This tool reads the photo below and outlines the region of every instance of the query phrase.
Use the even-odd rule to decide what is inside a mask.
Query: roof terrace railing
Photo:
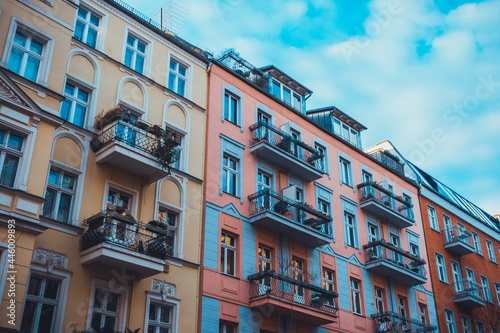
[[[384,205],[393,211],[413,221],[415,218],[413,210],[413,204],[407,201],[401,197],[396,195],[376,182],[371,182],[367,183],[362,183],[356,186],[360,189],[359,194],[359,199],[361,203],[368,200],[375,200],[380,203]]]
[[[459,227],[458,225],[453,225],[442,230],[445,243],[449,243],[457,241],[469,245],[470,247],[474,247],[472,236],[472,234],[464,229]]]
[[[302,203],[295,201],[268,189],[264,189],[247,197],[250,201],[249,210],[250,214],[254,214],[263,211],[271,211],[281,214],[285,218],[292,220],[312,229],[320,232],[328,236],[332,236],[332,227],[328,222],[332,222],[332,218],[322,212]]]
[[[251,143],[253,144],[261,141],[265,141],[269,143],[284,152],[293,156],[297,159],[308,164],[319,171],[325,173],[324,158],[323,160],[324,155],[312,147],[299,140],[294,138],[289,134],[267,122],[260,121],[250,126],[250,129],[252,133],[252,138]]]
[[[390,332],[431,332],[437,329],[437,327],[428,324],[424,322],[421,322],[415,319],[406,317],[394,312],[384,312],[382,313],[377,313],[370,315],[374,320],[375,333]]]

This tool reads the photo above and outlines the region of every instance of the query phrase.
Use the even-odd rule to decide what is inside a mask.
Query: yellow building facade
[[[208,62],[203,51],[158,27],[124,4],[109,0],[9,0],[0,2],[0,293],[0,332],[78,332],[92,328],[96,331],[113,332],[139,331],[144,332],[197,332],[199,293],[199,274],[203,193]]]

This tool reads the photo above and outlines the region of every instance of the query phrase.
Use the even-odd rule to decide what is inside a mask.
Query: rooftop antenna
[[[154,15],[152,15],[151,19],[159,23],[162,31],[167,30],[172,33],[177,35],[180,31],[189,14],[189,10],[176,2],[172,0],[167,0],[164,4]]]

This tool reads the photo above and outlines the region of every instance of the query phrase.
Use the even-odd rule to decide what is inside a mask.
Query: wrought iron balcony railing
[[[385,206],[394,212],[407,218],[414,221],[413,203],[407,201],[401,197],[396,195],[375,182],[371,182],[369,183],[362,183],[356,186],[359,190],[359,199],[361,203],[368,200],[374,200]]]
[[[250,300],[263,296],[271,296],[319,310],[333,315],[337,315],[338,310],[335,299],[339,296],[337,293],[323,289],[317,286],[313,285],[297,280],[285,275],[279,274],[273,271],[269,270],[250,275],[247,279],[251,282],[250,287]]]
[[[474,246],[471,233],[461,228],[457,225],[453,225],[442,230],[445,243],[457,242],[457,241],[465,244],[471,247],[475,247]]]
[[[377,313],[370,315],[374,320],[375,333],[390,332],[430,332],[435,331],[438,327],[430,325],[425,322],[421,322],[415,319],[410,318],[406,317],[394,312],[385,312],[381,313]]]
[[[382,240],[378,240],[362,246],[365,250],[366,258],[367,262],[383,259],[390,261],[392,263],[423,277],[427,276],[423,266],[426,262],[426,261],[394,245]]]
[[[290,199],[282,195],[268,189],[264,189],[247,197],[250,201],[249,211],[250,215],[263,211],[272,211],[282,215],[287,218],[320,232],[328,236],[332,236],[332,228],[329,222],[331,222],[332,218],[322,212],[302,203]]]
[[[465,280],[459,281],[453,283],[454,298],[464,297],[465,296],[469,296],[480,300],[484,302],[485,298],[484,291],[481,285],[476,284],[476,283]]]
[[[80,239],[80,243],[82,251],[102,243],[107,243],[127,249],[135,252],[149,255],[161,259],[165,259],[172,255],[173,251],[172,245],[174,237],[170,231],[138,222],[133,218],[129,216],[110,211],[103,211],[87,219],[82,223],[88,227]]]
[[[293,156],[300,161],[306,163],[322,173],[325,172],[324,160],[323,157],[325,156],[314,148],[295,138],[269,123],[260,121],[250,126],[250,129],[252,133],[252,144],[262,141],[267,142],[282,151]]]

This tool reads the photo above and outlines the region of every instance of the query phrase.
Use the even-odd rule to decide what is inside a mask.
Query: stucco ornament
[[[54,252],[53,250],[49,250],[38,248],[35,251],[33,261],[40,264],[47,265],[48,267],[48,272],[52,273],[54,267],[62,269],[67,269],[67,259],[66,255]]]
[[[162,296],[162,300],[166,301],[169,297],[176,297],[176,286],[173,284],[167,283],[166,281],[162,281],[154,279],[152,282],[152,288],[151,288],[153,292],[160,293]]]
[[[28,105],[18,97],[13,90],[9,87],[5,81],[1,80],[0,81],[0,98],[3,99],[10,101],[10,102],[24,106]]]

